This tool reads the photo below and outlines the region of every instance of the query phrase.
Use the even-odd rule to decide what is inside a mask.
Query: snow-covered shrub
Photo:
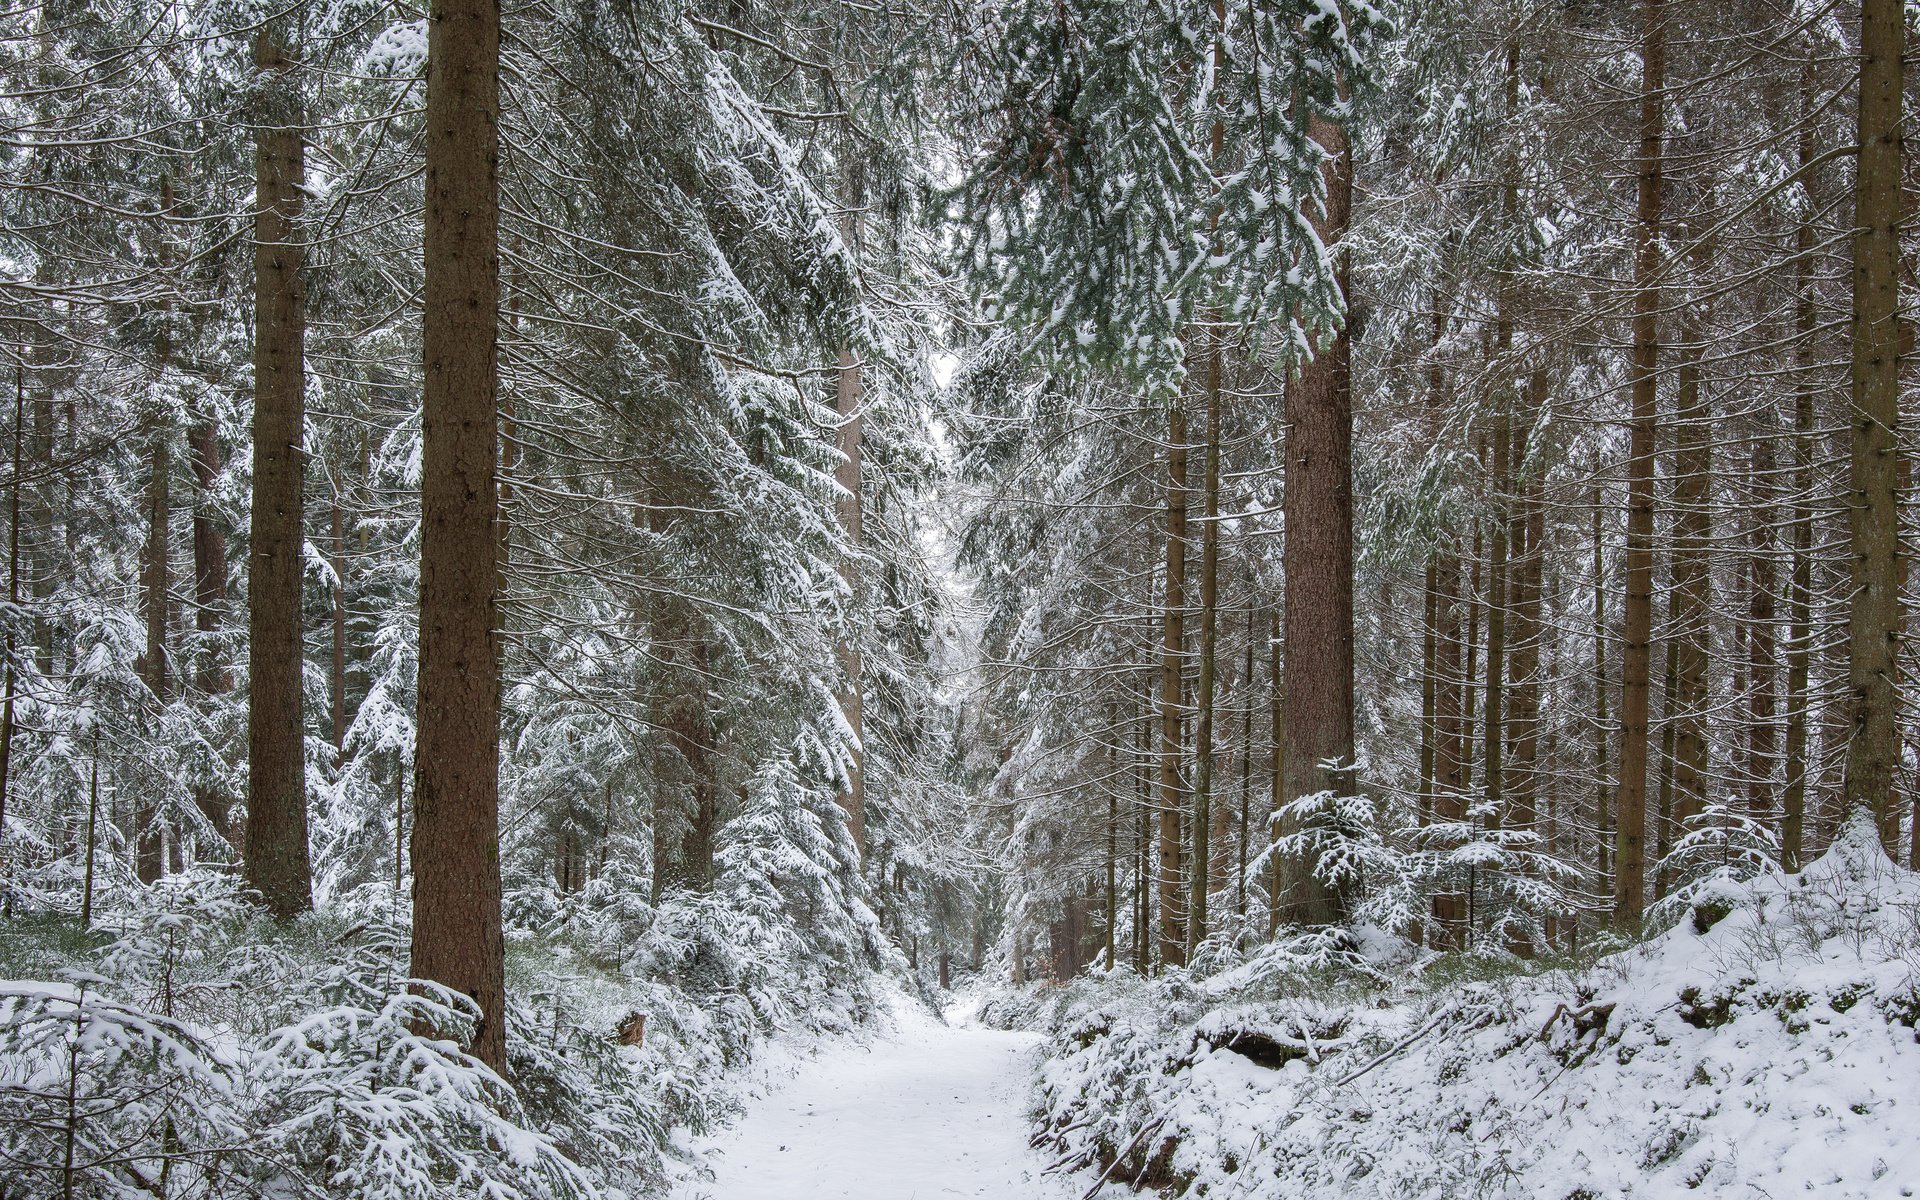
[[[1770,872],[1696,887],[1692,906],[1663,934],[1589,965],[1428,984],[1402,969],[1388,986],[1351,975],[1345,988],[1300,973],[1232,971],[1201,981],[1063,987],[1042,1011],[1053,1034],[1040,1085],[1039,1129],[1063,1169],[1105,1170],[1112,1198],[1137,1179],[1181,1194],[1251,1200],[1338,1200],[1504,1196],[1570,1200],[1630,1200],[1660,1196],[1814,1195],[1859,1200],[1906,1195],[1920,1174],[1909,1116],[1920,1104],[1920,877],[1886,859],[1869,818],[1856,817],[1825,855],[1796,876]]]

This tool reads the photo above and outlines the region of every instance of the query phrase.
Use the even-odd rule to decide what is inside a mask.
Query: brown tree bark
[[[1618,928],[1637,929],[1644,914],[1649,689],[1652,625],[1655,429],[1657,414],[1659,236],[1664,133],[1666,0],[1642,0],[1643,29],[1637,217],[1635,227],[1635,280],[1631,376],[1631,412],[1622,640],[1623,658],[1613,917]]]
[[[226,538],[213,510],[212,491],[221,467],[217,432],[209,415],[198,414],[186,433],[189,456],[197,485],[192,520],[192,543],[195,585],[195,627],[200,639],[196,687],[204,696],[221,696],[232,690],[233,679],[223,651],[214,644],[226,609],[228,560]],[[216,788],[203,786],[195,789],[195,803],[209,822],[237,849],[243,844],[229,797]]]
[[[1749,475],[1759,495],[1755,496],[1746,577],[1748,592],[1748,674],[1747,805],[1749,817],[1763,826],[1771,823],[1775,810],[1775,765],[1778,755],[1777,686],[1776,540],[1777,510],[1771,502],[1776,468],[1775,440],[1769,430],[1756,433],[1750,451]]]
[[[142,605],[146,628],[145,649],[140,661],[142,678],[150,692],[156,713],[164,711],[171,699],[167,639],[168,596],[170,587],[170,493],[171,449],[167,432],[164,428],[151,435],[149,457],[149,484],[147,500],[147,539],[143,561]],[[140,788],[134,807],[136,877],[149,884],[158,880],[165,872],[163,834],[152,788]]]
[[[1673,799],[1671,836],[1684,836],[1705,806],[1708,757],[1709,665],[1709,614],[1712,605],[1711,560],[1714,550],[1711,502],[1713,470],[1712,415],[1701,381],[1701,360],[1705,353],[1703,300],[1690,297],[1683,310],[1677,355],[1677,408],[1674,425],[1674,468],[1671,565],[1673,584],[1669,630],[1674,663],[1668,718],[1673,731]],[[1697,288],[1710,258],[1704,239],[1696,241],[1691,258]]]
[[[1159,834],[1159,958],[1163,967],[1185,964],[1185,901],[1182,895],[1183,869],[1182,813],[1185,807],[1181,777],[1182,739],[1182,681],[1185,640],[1187,509],[1187,434],[1183,397],[1174,397],[1168,419],[1168,461],[1165,592],[1160,681],[1159,786],[1157,819]]]
[[[255,67],[270,78],[271,111],[263,113],[256,146],[254,419],[253,424],[253,485],[249,574],[249,795],[244,876],[278,920],[311,908],[302,703],[303,450],[305,295],[303,250],[298,227],[304,184],[304,138],[298,127],[292,62],[280,28],[271,25],[256,34]]]
[[[1866,0],[1862,3],[1855,218],[1852,245],[1850,539],[1852,565],[1848,629],[1850,708],[1844,787],[1847,806],[1874,812],[1885,851],[1898,860],[1902,807],[1899,803],[1898,646],[1901,621],[1899,523],[1899,329],[1897,299],[1900,206],[1904,151],[1901,114],[1904,77],[1905,19],[1901,0]]]
[[[1189,875],[1188,953],[1190,957],[1206,937],[1209,922],[1208,905],[1214,848],[1212,799],[1214,766],[1220,496],[1220,442],[1222,353],[1215,337],[1209,333],[1205,384],[1207,417],[1203,488],[1205,522],[1202,531],[1200,598],[1200,648],[1198,670],[1198,709],[1195,734],[1195,776],[1193,818],[1193,852]]]
[[[434,0],[430,11],[426,117],[424,352],[420,650],[416,784],[414,788],[412,973],[468,996],[480,1009],[470,1051],[497,1071],[505,1068],[506,1044],[498,814],[497,427],[499,59],[500,23],[496,0]]]
[[[1354,788],[1354,662],[1351,344],[1345,324],[1301,371],[1287,395],[1285,518],[1286,697],[1287,799],[1315,793],[1351,794]],[[1351,209],[1352,155],[1345,129],[1323,117],[1310,120],[1310,133],[1330,157],[1323,174],[1328,201],[1317,224],[1322,241],[1335,246],[1345,234]],[[1282,901],[1287,919],[1309,924],[1332,922],[1342,913],[1342,899],[1316,877],[1317,861],[1303,862]],[[1336,250],[1337,285],[1343,297],[1348,293],[1346,252]]]
[[[839,348],[836,375],[837,434],[836,446],[842,457],[834,474],[842,492],[837,505],[838,518],[851,551],[857,555],[863,539],[864,374],[851,341]],[[855,742],[846,780],[837,793],[847,817],[849,830],[858,851],[865,855],[864,754],[864,701],[862,652],[857,628],[849,628],[837,645],[842,679],[839,700]],[[841,221],[841,237],[856,260],[864,247],[864,225],[859,205],[865,201],[858,172],[850,167],[843,171],[845,213]],[[857,561],[849,556],[841,561],[841,572],[848,589],[849,613],[858,612],[859,576]]]

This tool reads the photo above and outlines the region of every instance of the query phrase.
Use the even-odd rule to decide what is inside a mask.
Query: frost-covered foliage
[[[1136,1181],[1188,1195],[1270,1200],[1487,1196],[1612,1200],[1668,1195],[1894,1197],[1920,1175],[1909,1115],[1920,1099],[1920,876],[1888,861],[1867,818],[1848,824],[1829,852],[1797,875],[1772,872],[1698,891],[1683,921],[1647,943],[1583,965],[1449,982],[1399,966],[1373,977],[1296,960],[1293,970],[1145,981],[1124,971],[999,1005],[1001,1018],[1048,1025],[1054,1036],[1041,1078],[1039,1123],[1062,1168],[1106,1174],[1113,1197]]]

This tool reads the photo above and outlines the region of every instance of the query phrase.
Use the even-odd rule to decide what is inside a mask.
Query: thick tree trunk
[[[253,487],[249,575],[249,798],[244,876],[277,918],[284,920],[311,907],[302,705],[303,446],[305,297],[303,251],[297,226],[304,187],[304,149],[297,121],[290,55],[277,28],[269,27],[256,35],[255,67],[269,75],[275,108],[265,115],[257,136],[255,242],[255,410],[253,426]]]
[[[434,0],[430,14],[426,116],[424,360],[420,657],[415,815],[411,851],[414,903],[411,971],[471,998],[481,1013],[470,1047],[476,1056],[499,1071],[506,1058],[498,814],[497,443],[499,12],[495,0]]]
[[[1903,147],[1902,126],[1904,6],[1899,0],[1865,0],[1862,6],[1853,264],[1850,495],[1851,588],[1848,615],[1850,714],[1844,787],[1846,804],[1874,812],[1886,852],[1898,860],[1901,811],[1896,775],[1899,766],[1898,709],[1898,642],[1901,621],[1899,523],[1899,331],[1897,285]]]
[[[1345,324],[1302,370],[1288,392],[1285,503],[1286,711],[1287,775],[1284,795],[1289,799],[1316,793],[1352,794],[1354,787],[1354,662],[1351,344]],[[1352,157],[1345,129],[1318,116],[1310,122],[1310,133],[1330,156],[1324,173],[1328,203],[1319,223],[1322,241],[1333,246],[1345,235],[1351,205]],[[1317,878],[1317,861],[1304,861],[1283,901],[1288,919],[1313,925],[1338,919],[1342,899]],[[1335,250],[1341,295],[1347,292],[1345,252]]]
[[[1637,930],[1644,913],[1649,690],[1652,623],[1655,434],[1657,411],[1659,237],[1664,132],[1666,0],[1642,0],[1643,29],[1637,219],[1635,229],[1635,282],[1631,376],[1631,415],[1622,639],[1623,643],[1621,722],[1618,789],[1616,795],[1616,842],[1613,917],[1617,927]]]

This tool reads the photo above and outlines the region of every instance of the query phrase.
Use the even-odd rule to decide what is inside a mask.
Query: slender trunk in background
[[[1506,827],[1522,834],[1539,831],[1541,668],[1545,510],[1538,471],[1528,468],[1530,419],[1514,422],[1511,464],[1517,484],[1510,527],[1511,585],[1510,661],[1511,681],[1508,714],[1513,749],[1505,762],[1508,777],[1502,789],[1509,805]],[[1542,414],[1549,401],[1549,381],[1545,370],[1535,369],[1529,377],[1527,413]],[[1532,952],[1530,941],[1516,938],[1508,946],[1522,956]],[[1521,875],[1533,876],[1534,869],[1530,862],[1522,864]]]
[[[498,811],[497,441],[499,14],[496,0],[434,0],[430,13],[426,114],[423,335],[424,358],[420,656],[412,862],[414,913],[410,970],[472,999],[480,1014],[469,1049],[483,1062],[504,1071],[506,1044]]]
[[[1795,225],[1793,270],[1794,312],[1793,431],[1791,446],[1792,507],[1786,612],[1787,630],[1781,843],[1782,866],[1789,871],[1799,871],[1806,843],[1806,804],[1811,766],[1808,749],[1811,708],[1812,610],[1815,462],[1819,454],[1815,426],[1814,338],[1817,318],[1811,262],[1817,243],[1812,214],[1818,211],[1811,165],[1816,153],[1814,110],[1819,98],[1815,69],[1810,61],[1803,69],[1798,114],[1797,167],[1801,175],[1803,218]]]
[[[1671,851],[1673,839],[1673,792],[1675,772],[1675,743],[1679,725],[1675,718],[1679,661],[1679,641],[1670,637],[1665,643],[1665,665],[1660,692],[1661,704],[1660,737],[1657,761],[1654,767],[1656,775],[1654,809],[1654,883],[1656,900],[1666,895],[1670,881],[1670,871],[1658,867]],[[1678,600],[1675,589],[1670,586],[1666,589],[1667,607],[1663,629],[1673,628]]]
[[[1487,570],[1487,635],[1484,700],[1482,721],[1484,790],[1492,829],[1505,825],[1507,713],[1506,705],[1507,625],[1511,601],[1509,560],[1512,538],[1513,507],[1512,498],[1513,484],[1511,396],[1502,385],[1492,433],[1491,468],[1494,511],[1490,516],[1490,543]]]
[[[169,537],[171,448],[165,427],[151,435],[147,508],[147,538],[143,566],[142,602],[146,628],[145,650],[141,659],[142,677],[151,694],[156,713],[164,712],[171,698],[166,635],[168,610],[170,541]],[[146,884],[158,880],[165,871],[164,848],[158,813],[153,801],[156,788],[141,788],[134,809],[136,876]]]
[[[1285,711],[1282,649],[1283,643],[1280,613],[1276,610],[1269,614],[1269,804],[1267,821],[1269,852],[1265,874],[1268,908],[1267,936],[1273,938],[1279,922],[1283,879],[1278,855],[1272,852],[1272,844],[1278,833],[1279,809],[1283,803],[1286,775]]]
[[[1154,942],[1152,938],[1152,852],[1154,848],[1154,772],[1158,758],[1154,753],[1154,686],[1151,667],[1140,689],[1140,740],[1138,760],[1140,777],[1139,814],[1133,839],[1133,969],[1141,975],[1152,972],[1154,964]]]
[[[842,456],[834,474],[842,493],[837,504],[839,520],[851,554],[857,554],[863,538],[862,481],[863,472],[864,372],[851,341],[838,351],[836,400],[838,417],[836,447]],[[859,852],[865,854],[863,667],[857,624],[846,631],[838,645],[842,680],[839,702],[854,741],[846,778],[838,793],[838,800],[846,814],[850,833]],[[844,171],[846,209],[841,222],[841,237],[856,260],[863,246],[864,230],[860,207],[864,196],[853,171]],[[859,574],[856,560],[850,556],[841,561],[841,572],[848,590],[849,613],[858,613]]]
[[[1496,374],[1491,454],[1492,514],[1487,589],[1487,650],[1483,725],[1485,793],[1490,824],[1497,829],[1506,825],[1506,749],[1509,736],[1507,702],[1507,626],[1512,598],[1511,557],[1515,535],[1514,475],[1518,465],[1514,448],[1517,365],[1513,360],[1516,248],[1510,246],[1504,251],[1498,273],[1492,369]],[[1519,164],[1504,154],[1501,205],[1501,232],[1510,237],[1517,219]],[[1517,122],[1519,103],[1519,50],[1517,40],[1508,39],[1504,72],[1504,107],[1508,124]]]
[[[1209,895],[1213,872],[1213,798],[1218,568],[1218,540],[1222,352],[1217,312],[1203,333],[1206,357],[1205,380],[1207,419],[1204,473],[1205,524],[1202,533],[1200,661],[1198,667],[1198,709],[1195,732],[1195,777],[1187,935],[1188,955],[1191,959],[1207,936]],[[1216,31],[1212,49],[1213,70],[1218,73],[1225,68],[1225,0],[1215,0]],[[1216,116],[1211,129],[1209,163],[1217,181],[1224,144],[1224,120]],[[1212,252],[1219,254],[1219,206],[1212,205],[1209,218]]]
[[[298,228],[304,185],[304,145],[298,123],[298,89],[284,31],[275,23],[256,34],[255,67],[269,79],[256,149],[254,418],[253,423],[253,484],[249,572],[248,803],[244,876],[278,920],[312,908],[305,781],[302,682],[303,467],[305,290],[303,249]]]
[[[1436,754],[1436,737],[1438,594],[1439,547],[1428,546],[1424,568],[1421,667],[1419,771],[1417,793],[1417,821],[1422,828],[1430,824],[1433,816],[1433,800]]]
[[[1250,605],[1248,611],[1244,660],[1241,677],[1243,693],[1243,726],[1240,761],[1237,863],[1236,878],[1236,912],[1243,928],[1247,911],[1247,872],[1250,842],[1251,790],[1251,775],[1253,755],[1253,716],[1256,691],[1254,681],[1255,658],[1254,643],[1257,632],[1256,610]]]
[[[1444,551],[1435,551],[1435,594],[1437,660],[1435,666],[1435,752],[1433,814],[1436,823],[1457,826],[1466,818],[1466,758],[1470,750],[1463,703],[1464,645],[1460,619],[1462,570],[1458,556]],[[1456,949],[1464,947],[1465,900],[1456,885],[1446,884],[1432,897],[1433,945]]]
[[[1775,811],[1775,764],[1778,754],[1776,663],[1777,657],[1776,570],[1775,566],[1777,511],[1771,501],[1775,488],[1775,439],[1770,428],[1755,432],[1751,446],[1749,472],[1755,490],[1747,567],[1749,656],[1748,673],[1747,809],[1750,819],[1763,827],[1770,825]],[[1768,423],[1771,428],[1776,414],[1768,413]]]
[[[1622,689],[1613,917],[1616,928],[1637,930],[1645,911],[1645,839],[1652,620],[1655,434],[1657,406],[1659,292],[1655,277],[1660,265],[1661,184],[1664,128],[1666,0],[1642,0],[1643,27],[1637,218],[1635,228],[1635,285],[1632,326],[1631,415],[1624,576]]]
[[[1471,565],[1466,574],[1466,588],[1460,599],[1466,611],[1462,669],[1459,676],[1460,700],[1462,715],[1460,757],[1462,794],[1473,788],[1475,760],[1473,749],[1477,740],[1479,687],[1482,578],[1485,555],[1480,521],[1475,520],[1471,549]]]
[[[1181,894],[1183,871],[1181,816],[1185,806],[1180,774],[1182,752],[1182,680],[1185,638],[1184,624],[1187,522],[1187,454],[1184,397],[1175,396],[1169,413],[1165,596],[1160,681],[1159,780],[1158,813],[1160,868],[1158,888],[1160,930],[1159,955],[1163,966],[1178,966],[1185,963],[1185,902]]]
[[[1607,622],[1604,528],[1605,494],[1597,480],[1592,491],[1593,596],[1595,740],[1593,766],[1595,777],[1594,827],[1598,830],[1596,871],[1608,895],[1612,893],[1613,807],[1608,784],[1608,773],[1613,761],[1609,751],[1608,727],[1610,690],[1607,662],[1608,627]]]
[[[1714,552],[1712,431],[1714,419],[1701,379],[1705,343],[1703,300],[1690,296],[1682,310],[1677,369],[1677,412],[1673,425],[1674,465],[1671,566],[1671,617],[1667,633],[1673,652],[1674,673],[1668,705],[1673,737],[1673,825],[1668,835],[1683,838],[1705,807],[1708,754],[1710,614],[1712,603],[1711,559]],[[1700,292],[1711,255],[1706,238],[1695,239],[1690,257],[1695,293]]]
[[[1288,392],[1285,489],[1286,729],[1287,758],[1285,795],[1289,800],[1313,793],[1352,794],[1355,790],[1353,540],[1351,344],[1344,318],[1341,327],[1302,370]],[[1345,128],[1316,115],[1310,122],[1310,134],[1329,155],[1325,169],[1326,207],[1316,223],[1322,242],[1333,247],[1345,236],[1351,207],[1352,156]],[[1288,919],[1305,924],[1328,924],[1341,916],[1343,899],[1318,877],[1319,863],[1311,856],[1298,869],[1283,900]],[[1338,290],[1347,296],[1347,254],[1335,249]]]
[[[233,690],[233,679],[222,648],[215,644],[225,612],[227,595],[227,542],[214,510],[213,491],[222,465],[217,431],[210,413],[197,413],[187,432],[187,442],[196,488],[192,520],[192,541],[195,581],[195,630],[199,637],[197,688],[204,696],[221,696]],[[214,827],[238,850],[241,841],[228,797],[215,788],[202,786],[195,791],[196,804]]]
[[[346,553],[343,510],[337,482],[329,507],[330,561],[335,580],[330,592],[330,643],[329,696],[331,740],[336,752],[343,750],[347,719],[346,675],[347,653],[346,586]]]
[[[1885,851],[1898,860],[1901,811],[1896,775],[1899,766],[1897,654],[1901,613],[1899,531],[1899,330],[1897,302],[1898,234],[1903,163],[1902,114],[1905,7],[1900,0],[1863,0],[1861,16],[1858,146],[1852,250],[1850,523],[1851,583],[1848,625],[1850,712],[1844,786],[1847,806],[1874,812]]]
[[[16,699],[16,675],[14,661],[17,650],[16,619],[19,612],[20,589],[21,498],[25,416],[25,390],[24,367],[17,364],[9,500],[8,588],[9,616],[4,643],[4,661],[0,663],[0,675],[4,676],[4,701],[0,701],[0,867],[6,863],[4,851],[6,820],[11,781],[12,748],[15,729]],[[6,901],[10,910],[12,898],[9,888]]]
[[[1206,376],[1207,426],[1204,471],[1205,524],[1202,531],[1200,598],[1200,642],[1193,820],[1193,850],[1190,879],[1187,945],[1190,958],[1206,938],[1208,927],[1208,898],[1212,880],[1213,830],[1212,796],[1214,769],[1219,533],[1222,354],[1215,335],[1209,331]]]
[[[1125,726],[1116,712],[1109,743],[1109,758],[1111,769],[1111,779],[1108,785],[1104,872],[1104,967],[1111,972],[1115,967],[1117,911],[1117,848],[1119,813],[1118,798],[1120,782],[1126,777],[1120,767],[1118,746],[1124,737]],[[944,955],[942,969],[944,979]]]

